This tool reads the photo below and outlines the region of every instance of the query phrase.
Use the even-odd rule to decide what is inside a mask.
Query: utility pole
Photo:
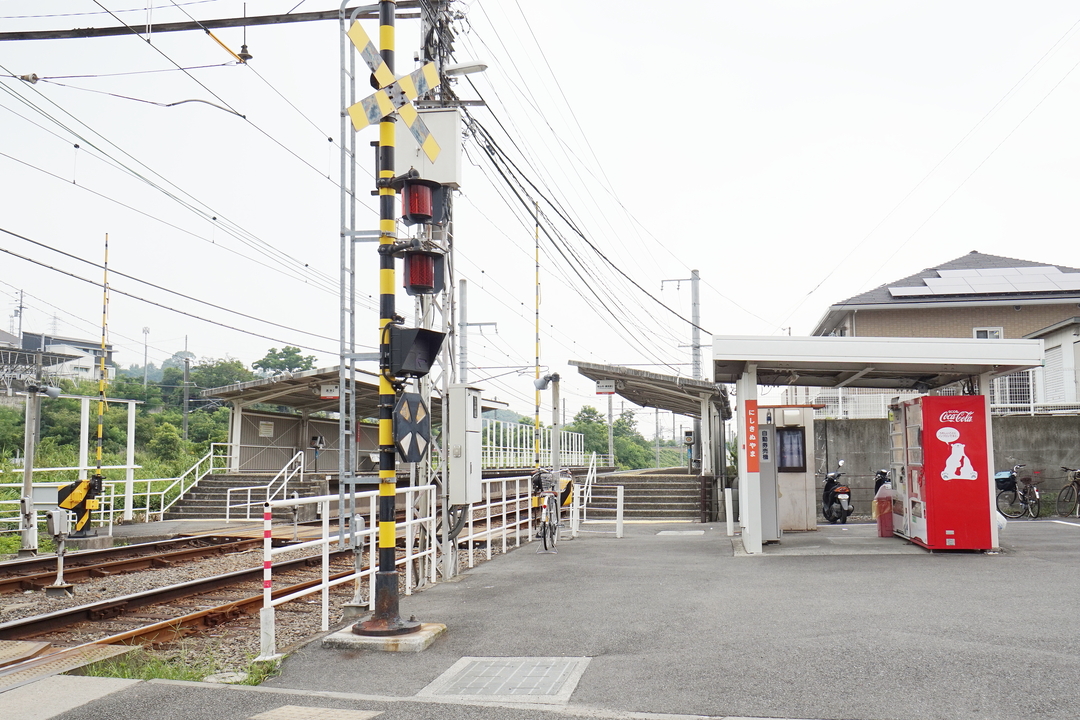
[[[146,389],[148,380],[148,343],[147,345],[149,331],[150,331],[149,327],[143,327],[142,331],[144,335],[144,378],[143,385]]]
[[[23,326],[23,318],[25,309],[24,300],[24,291],[20,289],[19,296],[19,303],[16,314],[17,314],[19,320],[18,325],[18,337],[20,341],[20,347],[22,346]]]
[[[183,406],[182,429],[183,440],[188,441],[188,424],[189,402],[189,394],[190,390],[189,383],[190,358],[185,355],[184,360],[183,389]]]
[[[614,439],[613,428],[613,395],[609,394],[608,397],[608,452],[611,464],[615,465]]]
[[[662,287],[664,282],[678,282],[689,281],[691,285],[692,305],[692,337],[691,341],[692,359],[692,378],[696,380],[702,380],[701,346],[700,333],[700,296],[699,291],[700,277],[698,269],[692,269],[690,278],[667,280],[662,280]],[[708,422],[708,418],[696,418],[693,426],[694,438],[694,453],[697,460],[701,462],[701,450],[704,446],[701,436],[702,420]]]
[[[467,322],[467,281],[463,278],[459,283],[459,298],[460,320],[458,324],[459,330],[459,346],[460,382],[467,383],[467,345],[468,327],[474,327],[493,326],[497,328],[497,323],[489,322],[471,323]]]
[[[656,463],[656,467],[660,469],[660,431],[659,408],[654,408],[655,414],[655,443]]]
[[[42,354],[36,353],[34,359],[34,374],[32,382],[28,384],[25,404],[23,479],[21,518],[22,534],[19,556],[23,557],[36,555],[38,547],[36,516],[33,501],[33,469],[40,424],[40,396],[38,390],[40,383],[42,363]]]

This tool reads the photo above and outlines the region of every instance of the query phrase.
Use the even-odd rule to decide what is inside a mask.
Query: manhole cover
[[[534,658],[506,657],[463,657],[438,678],[418,693],[422,696],[470,696],[485,700],[545,703],[567,703],[591,658],[559,657]]]

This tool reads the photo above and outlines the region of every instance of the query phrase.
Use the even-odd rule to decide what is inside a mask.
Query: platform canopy
[[[913,390],[922,392],[987,373],[997,376],[1041,366],[1043,362],[1043,346],[1040,340],[924,338],[745,336],[715,336],[713,340],[714,381],[733,384],[753,364],[756,368],[757,384],[777,386],[852,387]]]
[[[300,411],[337,413],[339,409],[338,397],[323,398],[323,386],[337,387],[340,372],[336,367],[313,370],[278,374],[271,377],[204,390],[201,396],[245,406],[261,403],[285,406]],[[355,378],[356,414],[358,418],[378,417],[379,386],[377,373],[357,369]],[[481,406],[482,411],[505,408],[506,404],[496,400],[482,399]],[[433,419],[441,419],[441,404],[436,396],[430,405]]]
[[[577,368],[579,373],[595,381],[610,380],[614,382],[615,393],[640,406],[657,408],[700,419],[703,398],[715,405],[724,419],[729,419],[731,415],[726,389],[713,382],[651,372],[622,366],[597,364],[572,360],[568,364]]]

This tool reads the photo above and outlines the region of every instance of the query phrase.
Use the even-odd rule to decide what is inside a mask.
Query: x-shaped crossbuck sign
[[[374,76],[381,89],[351,106],[347,110],[355,130],[380,122],[383,118],[395,112],[405,123],[429,160],[434,162],[440,153],[440,148],[430,131],[411,102],[439,84],[440,80],[435,64],[430,62],[415,71],[396,80],[374,44],[358,22],[354,21],[347,34]]]

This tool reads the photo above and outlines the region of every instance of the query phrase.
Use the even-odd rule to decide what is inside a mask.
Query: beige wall
[[[1021,305],[1017,311],[1012,305],[999,305],[979,307],[897,309],[891,310],[859,310],[854,315],[854,335],[864,337],[934,337],[971,338],[973,327],[1001,327],[1005,338],[1015,339],[1070,318],[1080,316],[1080,307],[1075,303],[1051,305]]]

